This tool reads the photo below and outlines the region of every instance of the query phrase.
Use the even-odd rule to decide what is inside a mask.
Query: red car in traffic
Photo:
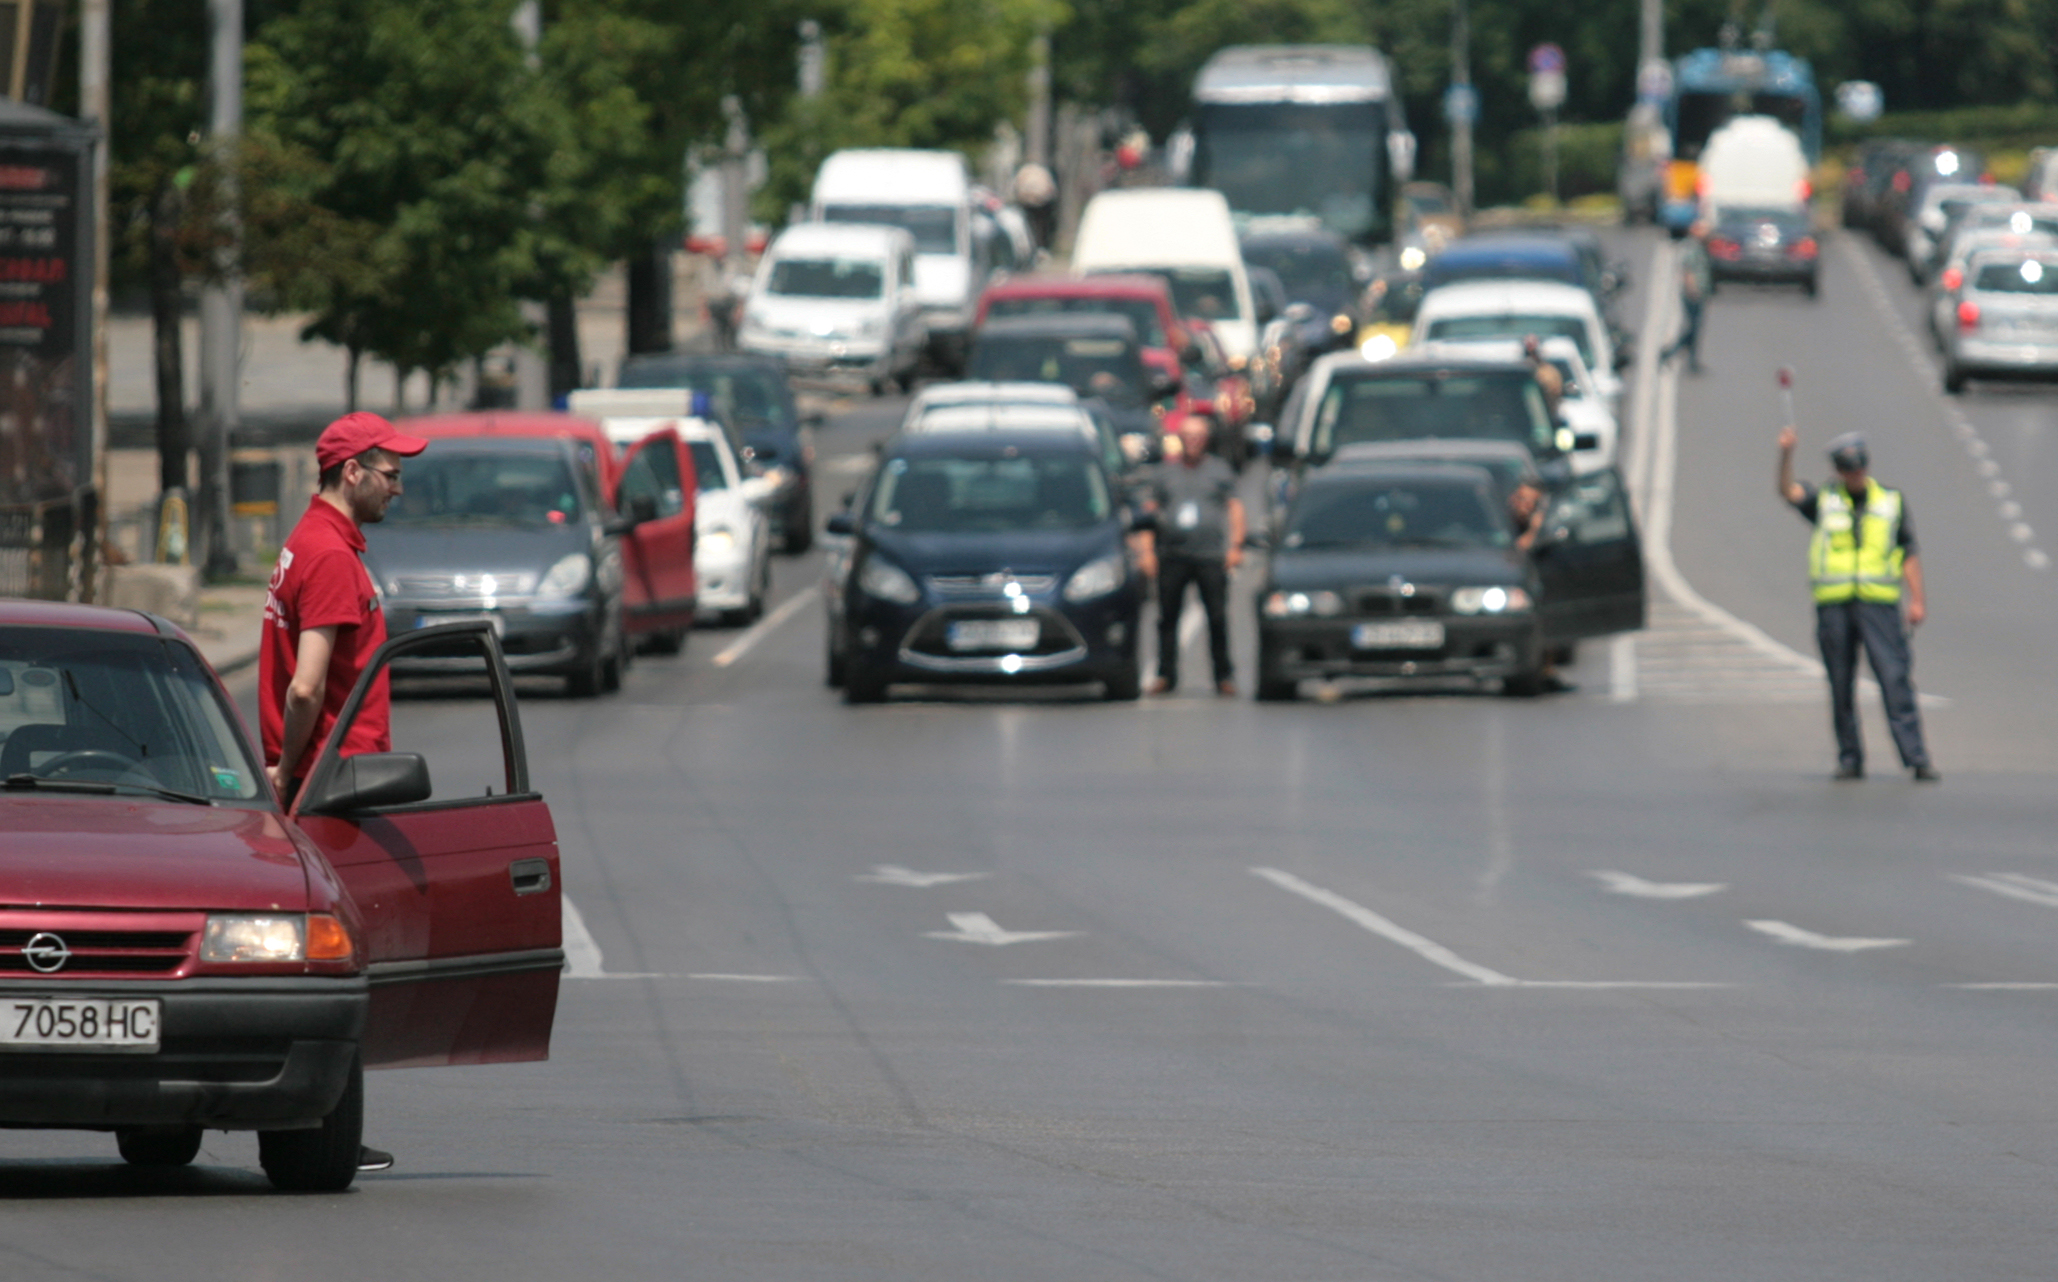
[[[1168,285],[1157,276],[1108,274],[1083,277],[1037,276],[1013,277],[988,287],[978,298],[975,329],[990,318],[1066,313],[1110,313],[1127,317],[1135,326],[1145,364],[1177,383],[1181,378],[1189,338],[1175,310]]]
[[[532,788],[510,678],[491,628],[484,620],[420,630],[387,641],[364,671],[291,810],[281,809],[222,684],[183,631],[152,615],[86,606],[0,600],[0,1127],[112,1131],[123,1157],[137,1165],[180,1166],[195,1158],[203,1129],[257,1131],[261,1166],[280,1189],[340,1190],[357,1175],[365,1069],[547,1059],[562,965],[559,857],[550,809]],[[500,728],[498,790],[435,792],[426,759],[412,752],[338,755],[374,677],[415,648],[471,646],[489,679]]]

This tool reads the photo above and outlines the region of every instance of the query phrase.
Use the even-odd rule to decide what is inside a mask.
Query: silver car
[[[1920,287],[1937,266],[1936,256],[1955,207],[1985,204],[2018,204],[2023,200],[2016,189],[1990,184],[1937,182],[1925,187],[1918,210],[1907,222],[1904,255],[1913,282]]]
[[[2004,220],[1997,226],[1976,226],[1955,232],[1939,259],[1940,266],[1929,282],[1926,301],[1929,329],[1938,352],[1945,350],[1948,333],[1953,326],[1967,264],[1974,255],[1999,251],[2017,250],[2024,251],[2058,247],[2058,206],[2034,205],[1998,209]]]
[[[1947,333],[1943,381],[1946,392],[1960,393],[1969,377],[2001,377],[2058,379],[2058,249],[1996,251],[1975,255],[1967,265],[1952,326]]]

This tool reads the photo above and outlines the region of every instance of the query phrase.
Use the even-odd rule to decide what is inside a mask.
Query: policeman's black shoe
[[[394,1164],[394,1156],[390,1153],[361,1144],[358,1159],[358,1172],[379,1172],[391,1169]]]
[[[1862,780],[1864,776],[1863,766],[1846,764],[1839,766],[1832,777],[1833,781],[1840,782]]]
[[[1913,781],[1920,782],[1933,783],[1941,781],[1941,775],[1932,765],[1924,764],[1912,768],[1911,775]]]

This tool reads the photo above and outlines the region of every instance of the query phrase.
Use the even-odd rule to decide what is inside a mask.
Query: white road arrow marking
[[[1685,899],[1717,893],[1727,889],[1727,883],[1662,883],[1649,881],[1635,875],[1611,870],[1589,870],[1589,875],[1599,880],[1605,889],[1611,893],[1653,899]]]
[[[1984,876],[1946,874],[1952,880],[2004,896],[2047,907],[2058,908],[2058,883],[2016,874],[1991,874]]]
[[[1812,932],[1778,920],[1748,920],[1744,924],[1785,944],[1828,951],[1851,952],[1908,945],[1912,941],[1905,939],[1842,937],[1831,937]]]
[[[1081,932],[1013,932],[1004,930],[986,914],[974,912],[947,914],[947,918],[955,930],[948,932],[928,932],[926,937],[995,946],[1074,937]]]
[[[898,865],[877,865],[871,873],[856,875],[855,880],[898,886],[921,888],[987,878],[990,873],[929,873],[917,872]]]

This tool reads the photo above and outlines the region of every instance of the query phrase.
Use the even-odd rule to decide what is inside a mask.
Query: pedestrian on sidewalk
[[[1198,590],[1207,619],[1214,678],[1218,695],[1232,698],[1236,692],[1228,631],[1228,578],[1242,562],[1246,526],[1244,506],[1235,494],[1236,476],[1228,464],[1208,451],[1210,428],[1206,417],[1188,414],[1167,415],[1179,443],[1179,457],[1158,464],[1146,490],[1155,525],[1142,541],[1141,558],[1146,573],[1155,573],[1158,584],[1158,674],[1148,688],[1150,694],[1166,694],[1178,686],[1180,620],[1189,585]]]
[[[1694,222],[1681,246],[1678,283],[1682,310],[1682,327],[1676,338],[1661,351],[1661,364],[1670,363],[1682,350],[1687,353],[1690,373],[1702,373],[1698,350],[1703,310],[1714,289],[1712,270],[1705,243],[1710,226],[1704,217]]]
[[[378,414],[356,411],[331,423],[317,439],[318,491],[282,548],[268,587],[259,655],[260,725],[267,773],[283,804],[291,803],[369,660],[386,638],[384,615],[362,556],[365,546],[362,525],[381,522],[390,503],[402,493],[402,459],[422,453],[428,441],[404,435]],[[390,689],[382,673],[363,701],[340,750],[345,756],[390,751]],[[391,1154],[364,1146],[359,1157],[360,1171],[383,1171],[394,1164]]]
[[[1911,672],[1909,632],[1926,620],[1926,594],[1918,548],[1902,494],[1869,478],[1869,452],[1861,434],[1848,432],[1829,442],[1829,457],[1838,479],[1820,488],[1794,479],[1793,458],[1799,432],[1790,424],[1779,435],[1778,494],[1815,527],[1809,548],[1810,581],[1817,610],[1817,637],[1830,685],[1838,765],[1833,777],[1839,781],[1863,779],[1863,744],[1855,703],[1858,651],[1862,644],[1881,689],[1891,731],[1902,763],[1919,782],[1940,780],[1926,749]]]

